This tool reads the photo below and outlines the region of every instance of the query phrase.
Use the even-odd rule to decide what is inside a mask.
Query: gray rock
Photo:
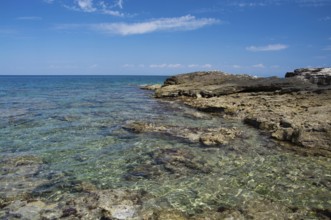
[[[302,80],[312,82],[310,83],[316,84],[320,86],[326,86],[331,85],[331,68],[303,68],[299,69],[295,69],[294,72],[287,72],[285,76],[286,78],[290,78],[294,77]]]
[[[156,90],[155,95],[157,98],[168,97],[175,97],[182,96],[199,98],[203,97],[205,98],[214,97],[243,92],[275,92],[286,93],[310,89],[314,89],[316,87],[310,83],[296,78],[279,78],[275,77],[261,78],[257,78],[252,76],[246,75],[229,74],[222,72],[215,72],[198,72],[178,75],[171,77],[166,80],[161,88]]]

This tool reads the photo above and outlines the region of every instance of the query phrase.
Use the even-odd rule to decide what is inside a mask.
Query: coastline
[[[155,86],[145,87],[145,89],[155,90],[155,98],[178,100],[184,104],[204,112],[215,114],[216,113],[225,118],[242,120],[246,124],[265,132],[272,138],[279,141],[280,145],[289,150],[297,152],[304,155],[311,155],[331,157],[331,88],[330,84],[331,74],[331,68],[317,68],[315,69],[300,69],[296,70],[292,73],[287,73],[285,78],[269,77],[271,78],[257,78],[246,75],[234,75],[221,72],[198,72],[178,75],[168,78],[161,87]]]
[[[240,118],[240,111],[234,113],[227,109],[208,107],[199,111],[189,106],[184,106],[183,101],[209,101],[216,97],[209,97],[209,94],[223,92],[217,85],[210,85],[208,92],[202,85],[188,93],[194,96],[180,96],[161,99],[152,98],[152,92],[139,90],[137,80],[133,79],[119,83],[111,78],[107,77],[96,81],[83,81],[77,79],[75,88],[68,79],[59,90],[54,90],[56,83],[44,84],[38,83],[39,87],[29,86],[30,98],[14,99],[10,96],[8,103],[15,103],[15,112],[9,109],[1,115],[7,121],[7,125],[2,127],[4,145],[0,160],[0,219],[156,219],[236,219],[327,219],[330,215],[331,169],[330,158],[323,156],[304,156],[283,150],[276,141],[243,123]],[[221,96],[231,105],[231,95],[234,103],[237,96],[251,93],[241,92]],[[48,99],[41,99],[38,91],[46,86],[53,89],[46,90]],[[241,87],[237,86],[237,90],[247,89],[247,76]],[[26,101],[34,103],[34,109],[26,109]],[[261,94],[255,90],[256,95],[248,96],[254,101]],[[287,84],[287,89],[295,90],[292,84]],[[15,144],[12,139],[20,142],[22,146]],[[227,90],[235,85],[232,81]],[[216,77],[210,82],[215,84]],[[284,84],[281,79],[276,83]],[[206,82],[198,79],[197,83]],[[197,108],[203,106],[197,103]],[[10,86],[7,91],[12,91]]]

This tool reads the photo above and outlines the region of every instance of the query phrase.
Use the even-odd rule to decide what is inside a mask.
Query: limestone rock
[[[161,84],[154,84],[152,85],[144,85],[140,86],[140,89],[146,90],[150,90],[154,91],[161,88]]]
[[[168,78],[160,89],[156,90],[155,95],[157,98],[168,97],[174,97],[183,96],[199,98],[203,97],[207,98],[212,97],[216,97],[231,94],[242,92],[273,92],[277,91],[285,93],[304,90],[308,88],[314,88],[313,84],[294,78],[279,78],[275,77],[263,78],[258,78],[247,75],[226,74],[228,73],[213,71],[215,72],[197,72],[175,76]]]
[[[330,82],[331,68],[317,68],[313,69],[300,69],[296,70],[292,73],[287,73],[285,78],[278,78],[274,77],[264,78],[256,78],[246,75],[233,75],[220,72],[197,72],[189,74],[183,74],[171,77],[165,81],[164,85],[154,93],[157,98],[171,98],[179,100],[183,102],[187,105],[204,112],[215,113],[226,118],[233,118],[240,119],[258,129],[266,131],[275,139],[292,143],[299,147],[294,150],[301,149],[314,155],[321,155],[326,156],[331,155],[331,90]],[[179,134],[183,137],[189,140],[195,140],[198,136],[200,142],[206,145],[213,145],[214,143],[225,144],[231,139],[223,138],[222,134],[218,134],[213,131],[210,132],[198,130],[194,131],[190,130],[191,138],[187,135]]]
[[[300,68],[302,69],[297,69],[293,71],[295,72],[287,72],[285,76],[287,78],[293,77],[307,81],[312,82],[310,83],[316,84],[320,86],[326,86],[331,85],[331,68]]]

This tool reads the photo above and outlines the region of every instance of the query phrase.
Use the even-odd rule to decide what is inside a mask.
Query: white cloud
[[[190,64],[189,63],[188,68],[198,68],[200,66],[197,64]]]
[[[300,6],[304,6],[306,7],[311,6],[316,7],[328,5],[331,5],[331,1],[329,0],[253,0],[249,1],[245,0],[228,0],[228,5],[238,7],[242,7],[240,8],[247,7],[254,7],[261,6],[276,5],[295,4]]]
[[[108,4],[103,1],[102,1],[100,2],[99,3],[100,8],[99,11],[103,14],[105,14],[118,17],[124,17],[125,15],[125,14],[117,10],[113,10],[114,7],[120,7],[121,9],[123,8],[122,4],[124,3],[121,1],[116,2],[116,4],[112,6],[106,5]]]
[[[205,64],[201,67],[209,69],[213,67],[212,66],[211,64]]]
[[[79,11],[91,13],[96,13],[109,15],[117,17],[122,17],[127,16],[127,14],[115,9],[116,8],[123,9],[123,0],[113,0],[111,4],[106,1],[100,0],[72,0],[73,4],[63,4],[63,7],[67,8],[67,9],[75,11]]]
[[[125,15],[125,14],[119,11],[110,10],[106,9],[107,10],[102,10],[102,13],[105,14],[117,17],[124,17]]]
[[[111,34],[126,35],[130,35],[143,34],[162,31],[176,31],[193,30],[201,28],[205,26],[212,25],[220,22],[219,20],[211,18],[203,18],[199,19],[194,17],[195,16],[187,15],[186,16],[171,18],[162,18],[149,21],[145,22],[135,23],[129,24],[131,23],[107,23],[95,24],[90,27],[95,30],[100,31]]]
[[[238,69],[242,68],[242,66],[236,64],[231,66],[234,67],[232,68]]]
[[[123,9],[123,0],[117,0],[117,1],[116,5],[120,8]]]
[[[254,52],[258,52],[273,51],[278,51],[283,50],[288,48],[288,46],[283,44],[269,44],[271,45],[261,46],[252,46],[246,47],[246,50]]]
[[[259,64],[252,65],[253,68],[265,68],[265,65],[261,63]]]
[[[89,12],[95,12],[97,10],[94,6],[93,8],[93,0],[75,0],[76,3],[82,11]]]
[[[28,20],[33,21],[42,20],[42,18],[41,17],[33,16],[27,16],[23,17],[18,17],[15,19],[20,20]]]
[[[151,68],[181,68],[184,66],[181,64],[152,64],[148,66]]]

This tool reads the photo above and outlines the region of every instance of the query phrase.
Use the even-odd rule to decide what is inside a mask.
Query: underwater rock
[[[156,133],[175,138],[180,139],[187,142],[194,143],[201,143],[206,146],[212,147],[213,146],[215,147],[228,144],[232,140],[241,135],[241,131],[237,128],[226,128],[222,127],[218,128],[207,128],[187,127],[175,126],[161,125],[157,125],[152,123],[140,122],[133,122],[125,125],[122,127],[126,130],[135,133]]]
[[[145,155],[140,156],[133,160],[127,161],[133,165],[127,165],[127,171],[123,177],[127,181],[135,181],[141,179],[157,179],[161,178],[165,175],[174,175],[174,177],[179,177],[184,175],[201,174],[206,174],[212,172],[213,168],[204,158],[197,155],[192,152],[195,152],[187,148],[168,148],[164,149],[157,149],[148,153]]]
[[[1,206],[4,206],[15,200],[28,199],[31,195],[35,188],[48,182],[47,179],[40,178],[36,176],[40,170],[43,165],[43,161],[39,158],[34,156],[27,155],[25,156],[11,157],[0,160],[0,196]]]
[[[133,180],[142,179],[140,178],[146,179],[150,179],[155,178],[161,175],[162,172],[161,171],[159,168],[159,167],[151,165],[152,164],[140,164],[142,165],[132,166],[128,166],[128,172],[124,175],[124,179],[129,181]]]
[[[150,153],[150,155],[153,160],[155,165],[162,165],[166,171],[176,174],[177,173],[189,173],[194,172],[203,173],[207,173],[211,172],[211,168],[206,161],[204,161],[193,154],[191,150],[187,149],[179,148],[173,148],[169,149],[158,149]]]
[[[240,135],[242,133],[236,128],[229,128],[231,129],[225,128],[220,128],[215,131],[211,132],[203,133],[200,137],[200,142],[205,145],[208,146],[221,145],[225,145],[229,143],[229,141],[234,139]]]

